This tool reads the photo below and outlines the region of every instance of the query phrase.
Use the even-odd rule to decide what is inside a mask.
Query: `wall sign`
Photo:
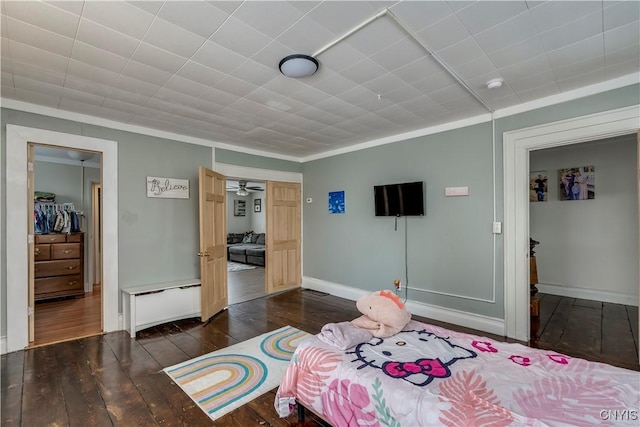
[[[154,198],[168,198],[189,199],[189,180],[171,178],[153,177],[148,176],[146,179],[147,193],[147,197]]]

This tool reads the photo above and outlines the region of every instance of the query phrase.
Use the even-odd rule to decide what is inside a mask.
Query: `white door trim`
[[[503,146],[504,178],[504,289],[505,311],[505,336],[528,342],[530,333],[529,294],[529,151],[607,138],[636,132],[640,126],[640,105],[631,106],[533,127],[516,130],[504,133]]]
[[[27,143],[32,142],[40,144],[91,150],[102,153],[103,239],[103,326],[105,332],[118,331],[118,196],[117,142],[77,135],[7,124],[6,129],[6,205],[11,207],[6,212],[7,262],[6,266],[7,282],[7,352],[20,350],[28,346],[28,327],[27,306],[28,298],[27,187]]]

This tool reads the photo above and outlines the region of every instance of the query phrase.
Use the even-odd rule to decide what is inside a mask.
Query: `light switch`
[[[463,187],[446,187],[445,190],[445,195],[446,197],[459,196],[468,196],[469,194],[469,188],[470,187],[467,186]]]
[[[493,222],[493,233],[496,234],[501,234],[502,232],[502,226],[501,222]]]

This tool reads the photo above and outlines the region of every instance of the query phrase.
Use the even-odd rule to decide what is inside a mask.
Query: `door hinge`
[[[33,244],[34,242],[34,235],[32,234],[28,234],[28,244]]]
[[[34,170],[34,163],[32,162],[28,162],[27,167],[29,172],[33,172]]]
[[[31,306],[29,306],[28,309],[28,316],[33,316],[34,314],[34,308]]]

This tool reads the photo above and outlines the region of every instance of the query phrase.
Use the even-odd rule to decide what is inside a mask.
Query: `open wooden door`
[[[31,345],[35,340],[35,253],[34,214],[34,194],[35,190],[34,173],[34,143],[28,143],[27,162],[27,172],[28,182],[27,186],[28,196],[28,206],[27,210],[28,220],[28,245],[29,249],[28,256],[28,311],[28,341]]]
[[[301,286],[301,187],[299,183],[294,183],[267,181],[266,186],[266,202],[267,206],[266,217],[266,289],[268,294],[295,288]]]
[[[200,251],[198,255],[200,259],[201,283],[201,320],[204,322],[225,308],[228,304],[227,287],[226,231],[226,177],[201,166],[199,170],[199,215],[200,237]]]
[[[640,128],[637,132],[637,148],[636,146],[637,154],[637,186],[638,208],[638,242],[639,246],[638,247],[640,251]],[[639,264],[638,269],[639,277],[639,281],[638,286],[640,291],[640,262]],[[638,330],[640,330],[640,316],[638,319]],[[638,350],[639,362],[640,360],[640,347]],[[638,341],[638,336],[634,338]],[[639,296],[639,305],[640,303],[640,294]]]

